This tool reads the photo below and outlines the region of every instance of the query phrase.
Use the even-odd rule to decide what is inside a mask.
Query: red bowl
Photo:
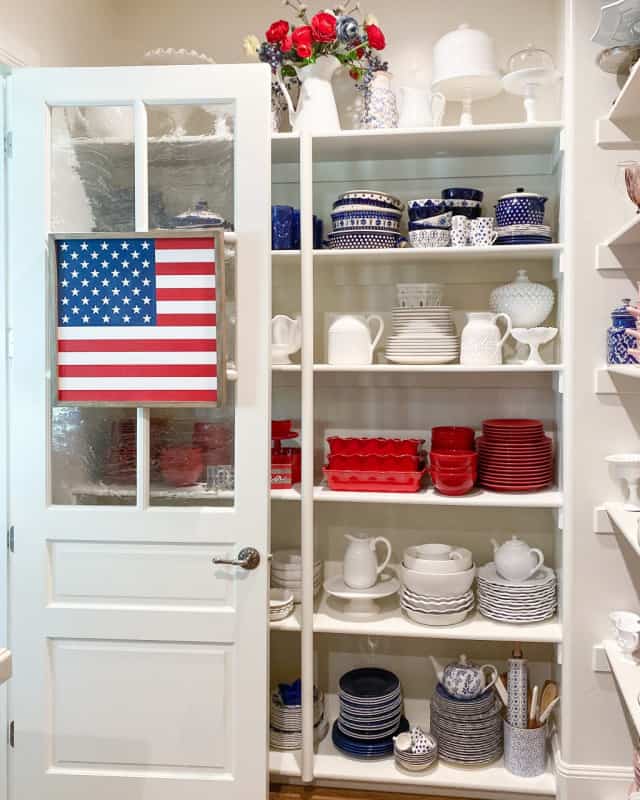
[[[191,447],[173,447],[163,450],[160,456],[160,466],[165,482],[175,486],[185,486],[192,485],[198,482],[202,474],[203,466],[202,454],[200,449]]]
[[[458,426],[435,426],[431,432],[431,448],[437,450],[464,450],[468,451],[474,449],[475,432],[473,428]]]
[[[471,470],[454,471],[450,470],[445,471],[432,468],[430,474],[435,487],[441,494],[452,496],[458,496],[468,494],[473,488],[477,477],[476,473]]]
[[[287,434],[291,432],[293,423],[289,418],[288,420],[272,420],[271,427],[271,431],[272,437],[282,438],[286,438]]]
[[[433,467],[440,468],[452,468],[477,467],[478,459],[478,454],[474,451],[450,450],[432,450],[430,453],[430,462]]]

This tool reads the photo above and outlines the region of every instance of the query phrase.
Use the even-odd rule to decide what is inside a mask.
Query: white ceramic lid
[[[501,200],[515,198],[528,197],[535,198],[548,199],[543,195],[532,192],[525,192],[523,188],[517,188],[515,192],[503,195],[498,199]]]
[[[508,61],[508,71],[512,72],[525,69],[537,69],[554,70],[554,65],[552,57],[548,51],[536,47],[532,44],[528,44],[526,48],[518,51],[511,56]]]
[[[432,85],[434,89],[439,89],[444,82],[463,78],[488,79],[491,86],[494,80],[499,82],[500,75],[495,62],[494,45],[490,36],[486,33],[463,24],[453,31],[446,34],[435,43],[433,53],[433,74]],[[489,83],[484,91],[490,91]],[[501,88],[496,88],[495,93],[499,92]],[[470,89],[475,88],[469,84]]]

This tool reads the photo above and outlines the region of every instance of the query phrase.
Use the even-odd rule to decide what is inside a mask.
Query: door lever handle
[[[237,559],[230,559],[213,557],[211,562],[215,565],[224,565],[241,567],[246,570],[254,570],[260,563],[260,554],[254,547],[246,547],[239,552]]]

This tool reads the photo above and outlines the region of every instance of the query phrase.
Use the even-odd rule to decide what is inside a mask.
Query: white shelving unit
[[[624,655],[614,641],[606,639],[603,643],[609,663],[617,684],[622,701],[632,720],[638,734],[640,734],[640,662],[631,656]]]
[[[319,663],[331,671],[334,658],[347,668],[361,665],[363,643],[380,639],[402,661],[406,647],[419,647],[427,638],[459,654],[457,642],[466,642],[470,650],[479,644],[509,653],[512,642],[524,642],[542,654],[542,666],[551,676],[563,635],[559,616],[539,624],[516,626],[494,622],[475,612],[465,622],[449,627],[422,626],[404,617],[395,597],[381,604],[379,616],[372,620],[351,619],[323,593],[315,599],[311,577],[318,550],[341,551],[341,533],[354,527],[392,533],[396,518],[399,531],[407,517],[425,530],[411,530],[412,544],[435,539],[428,532],[431,515],[487,516],[489,520],[516,520],[525,514],[537,515],[549,529],[545,547],[551,563],[561,566],[562,537],[554,535],[563,523],[563,378],[564,281],[568,269],[560,219],[564,125],[555,121],[527,125],[521,123],[412,130],[344,131],[338,134],[277,134],[272,145],[273,166],[279,176],[275,199],[301,208],[301,250],[273,252],[274,313],[301,314],[304,337],[299,364],[274,367],[274,416],[301,416],[302,482],[296,494],[299,501],[300,539],[295,527],[298,514],[289,503],[273,508],[272,548],[300,546],[303,563],[302,603],[289,618],[270,627],[278,637],[276,660],[285,645],[300,656],[300,673],[286,672],[281,679],[291,680],[301,674],[303,691],[303,751],[270,754],[271,775],[283,779],[429,789],[541,797],[555,794],[556,784],[550,760],[549,772],[533,780],[514,777],[499,763],[474,770],[442,763],[422,776],[399,772],[392,759],[374,762],[351,760],[335,750],[330,734],[314,749],[312,688],[315,681],[328,694],[327,715],[332,724],[337,714],[332,677],[324,684]],[[321,342],[326,311],[364,309],[390,312],[395,283],[404,280],[440,280],[463,292],[456,309],[487,308],[490,289],[512,279],[518,266],[526,266],[534,279],[554,286],[558,297],[555,324],[560,330],[555,358],[540,366],[513,365],[479,368],[458,365],[400,365],[381,363],[348,369],[323,363]],[[330,491],[321,481],[325,433],[328,428],[399,430],[429,429],[432,424],[464,424],[464,414],[475,427],[488,416],[540,416],[551,423],[558,454],[558,486],[534,493],[497,493],[478,489],[463,497],[442,496],[430,486],[416,493]],[[402,197],[434,196],[445,185],[481,186],[488,182],[486,213],[499,196],[524,184],[550,195],[549,216],[559,239],[554,245],[345,251],[313,249],[312,214],[324,216],[326,234],[331,203],[340,192],[355,187],[386,188]],[[407,717],[416,725],[427,715],[426,693],[423,699],[406,698]],[[475,390],[480,406],[467,405],[469,391]],[[439,395],[435,405],[430,403],[431,390]]]

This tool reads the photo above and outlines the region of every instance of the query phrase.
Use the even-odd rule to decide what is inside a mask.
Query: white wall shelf
[[[594,373],[594,393],[599,394],[640,394],[640,381],[636,380],[640,377],[640,365],[612,365],[605,367],[597,368]]]
[[[621,129],[611,122],[609,118],[605,117],[596,121],[596,143],[601,149],[608,150],[640,150],[640,141],[631,139],[621,131]]]
[[[528,261],[551,260],[562,255],[563,248],[561,244],[544,244],[540,245],[518,245],[483,247],[472,246],[461,248],[448,247],[426,248],[363,249],[359,250],[326,249],[314,250],[314,260],[316,267],[337,264],[343,265],[348,264],[360,265],[375,262],[386,265],[391,262],[404,263],[415,261],[437,261],[458,262],[465,265],[474,264],[478,261]]]
[[[640,662],[631,656],[624,655],[613,640],[605,640],[603,644],[623,702],[632,720],[637,732],[640,734],[640,704],[639,700],[640,684]]]
[[[330,733],[320,742],[314,760],[314,776],[320,780],[342,781],[362,784],[372,782],[400,787],[428,787],[429,792],[451,790],[452,795],[459,791],[475,791],[481,796],[511,795],[556,796],[556,779],[551,769],[536,778],[523,778],[512,775],[505,769],[502,759],[487,767],[469,768],[438,761],[434,767],[423,773],[412,773],[399,769],[392,757],[374,761],[350,759],[334,748]],[[428,716],[428,701],[405,698],[405,714],[412,724],[424,725]],[[325,695],[325,704],[329,719],[333,721],[338,715],[338,701],[336,695]]]
[[[545,622],[515,626],[490,620],[475,611],[464,622],[449,626],[428,626],[417,623],[404,616],[394,599],[380,604],[380,612],[375,619],[367,620],[350,619],[343,615],[323,593],[314,616],[313,628],[316,633],[414,638],[484,641],[552,643],[556,644],[562,641],[562,626],[556,617]]]
[[[377,503],[386,504],[452,506],[487,508],[560,508],[563,503],[562,492],[552,489],[529,493],[499,493],[476,489],[469,494],[458,497],[447,496],[437,493],[432,487],[413,493],[367,492],[333,491],[323,486],[317,486],[314,490],[314,499],[318,502]]]
[[[603,270],[636,269],[640,268],[640,212],[627,222],[607,240],[596,247],[596,269]]]
[[[618,128],[630,139],[640,140],[640,69],[637,62],[632,69],[628,78],[618,95],[616,100],[607,117],[610,122]]]
[[[613,530],[622,534],[636,554],[640,556],[640,512],[626,511],[623,503],[605,503],[603,507],[613,524]]]
[[[10,678],[12,673],[12,656],[10,650],[0,648],[0,686]]]

